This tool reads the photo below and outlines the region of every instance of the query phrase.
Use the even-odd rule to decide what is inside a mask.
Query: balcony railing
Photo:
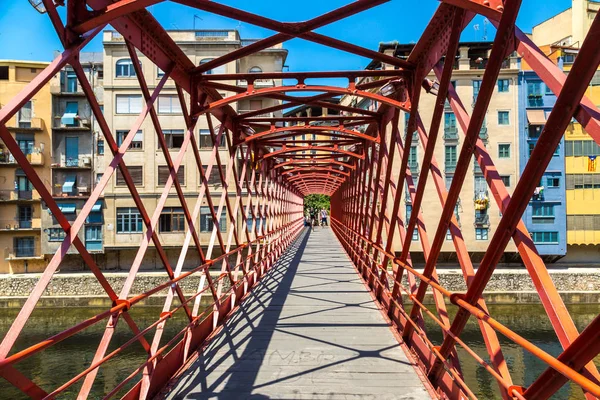
[[[276,82],[272,79],[257,79],[255,80],[254,81],[254,87],[259,88],[270,87],[274,87]],[[247,87],[248,83],[247,80],[237,80],[237,86],[246,87]]]
[[[489,215],[485,214],[487,215],[480,216],[476,216],[475,219],[474,225],[477,227],[489,227]]]
[[[63,192],[63,186],[61,183],[57,183],[53,189],[52,193],[53,197],[83,197],[87,196],[91,193],[90,186],[86,185],[73,186],[71,192]]]
[[[39,200],[40,196],[36,190],[29,190],[31,191],[23,190],[0,190],[0,202],[14,201],[21,200]]]
[[[448,173],[454,173],[456,169],[456,164],[451,164],[449,165],[445,165],[445,172]]]
[[[449,128],[444,128],[444,140],[458,140],[458,129],[455,127],[447,127]]]
[[[41,225],[41,219],[37,218],[26,220],[27,219],[19,220],[0,220],[0,230],[6,231],[7,230],[23,230],[40,229]]]
[[[254,116],[253,118],[272,118],[274,115],[274,113],[270,112],[266,113],[265,113]],[[257,110],[246,110],[240,109],[239,111],[238,109],[238,114],[250,113]]]
[[[80,156],[76,158],[74,157],[58,157],[53,160],[52,167],[55,168],[91,168],[91,155],[84,156]]]
[[[30,118],[29,121],[18,121],[19,116],[17,115],[16,117],[10,120],[9,124],[6,125],[9,130],[17,130],[38,131],[42,131],[44,128],[44,122],[41,118],[37,117]]]
[[[44,165],[44,158],[40,148],[34,148],[32,153],[26,154],[27,159],[30,163],[30,164],[35,166],[40,165]],[[0,165],[16,165],[17,163],[14,157],[7,149],[3,149],[0,155]]]
[[[482,140],[488,140],[489,136],[487,127],[482,127],[480,130],[479,134],[479,138]]]

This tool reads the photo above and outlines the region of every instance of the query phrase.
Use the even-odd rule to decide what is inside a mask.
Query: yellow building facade
[[[47,262],[41,251],[41,204],[40,197],[27,178],[4,143],[0,140],[0,248],[2,252],[0,259],[0,273],[14,273],[37,272],[44,270]],[[50,173],[49,164],[51,148],[51,139],[50,134],[52,125],[51,114],[52,106],[51,85],[47,84],[7,122],[7,127],[47,188],[50,189]],[[0,107],[6,104],[14,97],[46,67],[49,63],[24,61],[4,60],[0,62]]]

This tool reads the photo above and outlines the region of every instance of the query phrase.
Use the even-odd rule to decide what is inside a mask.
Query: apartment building
[[[563,138],[556,149],[550,162],[523,216],[524,221],[531,235],[539,254],[545,257],[547,261],[554,261],[566,254],[567,248],[566,194],[565,165],[565,143]],[[541,80],[532,70],[523,70],[519,75],[519,139],[521,152],[519,152],[520,172],[524,170],[539,137],[546,123],[547,118],[554,106],[557,97]],[[523,62],[523,68],[528,65]]]
[[[504,62],[479,136],[490,153],[510,194],[519,177],[519,58],[512,54]],[[472,158],[455,211],[467,247],[476,261],[485,251],[501,218],[501,213],[489,191],[487,183],[478,164]],[[488,42],[466,42],[460,44],[451,81],[470,115],[477,98],[485,67],[490,54],[492,44]],[[464,138],[464,133],[453,111],[447,102],[434,154],[446,182],[446,189],[450,188]],[[431,243],[442,211],[433,180],[429,174],[421,210]],[[412,143],[408,145],[410,169],[416,186],[420,177],[420,167],[424,149],[415,132]],[[422,91],[420,98],[421,117],[427,131],[430,127],[436,96]],[[381,43],[378,51],[400,58],[407,58],[414,44]],[[347,96],[342,99],[342,104],[353,104],[366,109],[377,109],[378,104],[368,100]],[[412,237],[411,256],[416,263],[422,262],[422,249],[418,233],[416,229]],[[451,262],[455,261],[455,251],[449,231],[442,248],[443,258]],[[413,211],[410,198],[405,187],[401,212],[408,218]],[[409,113],[401,113],[399,123],[401,132],[406,132]],[[517,250],[511,242],[507,248],[506,262],[512,261]],[[387,68],[374,60],[366,69]],[[400,162],[396,161],[392,179],[397,179]],[[401,244],[396,236],[393,249],[401,249]],[[436,80],[432,71],[428,79]]]
[[[596,159],[600,154],[600,147],[585,131],[577,121],[573,120],[565,132],[564,141],[564,162],[566,177],[564,185],[566,190],[566,235],[567,254],[560,262],[572,264],[596,263],[600,246],[600,206],[597,201],[600,197],[600,168]],[[584,38],[593,20],[600,9],[600,3],[586,0],[573,0],[570,8],[533,27],[531,38],[551,60],[568,75]],[[600,104],[600,71],[597,71],[585,94],[595,104]],[[543,95],[545,103],[547,95],[553,96],[547,88]],[[522,69],[527,69],[526,63]]]
[[[0,139],[0,246],[2,253],[0,260],[0,273],[42,272],[46,265],[45,258],[41,249],[42,243],[42,210],[40,196],[29,181],[4,143]],[[52,125],[51,110],[52,97],[50,91],[50,85],[46,84],[9,121],[6,126],[44,183],[50,190],[51,182],[49,165],[51,152],[51,138],[50,134]],[[0,108],[14,97],[46,67],[49,63],[25,61],[1,60],[0,65]]]
[[[68,65],[50,81],[50,89],[52,96],[52,121],[51,160],[50,167],[52,194],[62,212],[69,221],[74,221],[87,201],[94,187],[97,169],[104,166],[97,163],[97,153],[104,151],[98,139],[102,137],[90,106],[73,69]],[[103,250],[102,241],[103,201],[99,200],[94,206],[92,211],[78,235],[90,253],[101,254]],[[81,53],[80,60],[86,77],[92,88],[99,104],[103,106],[103,53]],[[42,217],[42,254],[52,255],[58,250],[66,234],[50,211],[44,206]],[[72,246],[67,253],[62,265],[62,269],[78,269],[84,266],[78,251]],[[101,259],[97,262],[102,265]]]
[[[105,31],[103,35],[104,53],[104,113],[118,144],[122,142],[141,110],[142,96],[134,68],[122,37],[115,31]],[[128,269],[132,263],[142,238],[143,224],[139,213],[119,171],[105,189],[103,210],[105,226],[103,240],[107,269]],[[169,174],[151,119],[148,117],[135,137],[124,159],[149,214],[153,213]],[[253,42],[241,38],[237,30],[179,30],[167,32],[195,65],[199,65]],[[160,122],[170,153],[174,157],[180,150],[184,135],[185,125],[174,83],[169,79],[156,102]],[[186,222],[179,200],[173,188],[161,214],[158,229],[158,236],[171,262],[175,264],[185,236]],[[287,56],[287,50],[278,45],[237,61],[231,62],[206,73],[213,74],[248,72],[277,72],[282,70]],[[193,208],[201,186],[200,177],[191,147],[189,148],[179,169],[178,176],[189,207]],[[199,144],[203,164],[208,164],[213,146],[205,116],[200,119],[194,133]],[[213,227],[208,204],[204,199],[199,220],[195,223],[202,245],[208,245]],[[148,59],[140,54],[140,61],[146,80],[151,88],[156,87],[164,73]],[[253,98],[231,105],[240,113],[259,109],[277,104],[275,100]],[[218,207],[222,190],[218,171],[215,167],[208,179],[213,202]],[[161,262],[154,251],[149,251],[141,264],[143,269],[161,268]],[[184,266],[198,266],[200,261],[196,251],[189,251]],[[221,140],[219,154],[224,165],[229,161],[229,154],[225,140]],[[280,81],[262,79],[255,82],[255,87],[264,87],[280,85]],[[227,213],[221,213],[220,230],[224,233],[228,232]],[[247,86],[246,80],[222,82],[230,85]],[[236,190],[233,182],[229,182],[229,196],[233,196]],[[106,166],[112,157],[106,155],[104,160],[98,161]],[[231,96],[233,92],[221,91],[222,96]],[[216,246],[212,254],[218,254]],[[218,126],[218,121],[213,119],[214,124]]]

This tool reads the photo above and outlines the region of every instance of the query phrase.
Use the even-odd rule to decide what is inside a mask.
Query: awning
[[[66,108],[65,112],[61,118],[61,124],[68,125],[72,125],[76,123],[76,119],[78,114],[78,103],[76,102],[67,102]]]
[[[102,202],[103,201],[99,200],[92,206],[91,212],[101,212],[102,208]]]
[[[76,204],[72,203],[65,203],[61,204],[57,204],[58,207],[63,214],[74,214],[76,211]],[[51,215],[51,211],[49,207],[48,211]]]
[[[73,190],[74,184],[75,186],[76,176],[74,175],[68,175],[66,178],[62,188],[63,193],[71,193]]]
[[[529,125],[545,125],[546,123],[546,119],[544,110],[527,110],[526,112]]]

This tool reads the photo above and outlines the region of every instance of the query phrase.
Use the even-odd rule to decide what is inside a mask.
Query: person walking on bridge
[[[328,219],[327,221],[328,214],[327,210],[324,208],[322,208],[320,212],[321,222],[321,226],[328,226]]]

